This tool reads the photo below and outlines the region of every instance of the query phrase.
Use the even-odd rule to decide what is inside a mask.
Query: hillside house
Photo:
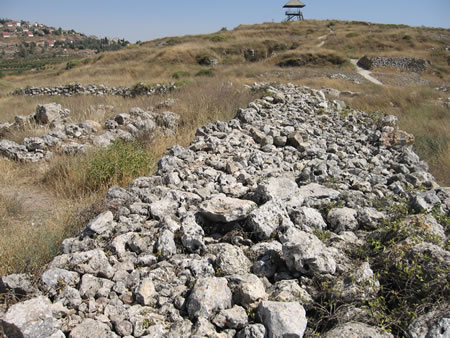
[[[55,41],[51,40],[46,40],[45,42],[45,46],[50,47],[54,47],[55,43]]]
[[[4,25],[0,23],[0,28],[4,27]]]
[[[17,21],[8,21],[7,24],[8,27],[20,27],[21,25],[21,23]]]
[[[5,32],[2,32],[2,37],[5,38],[10,38],[11,37],[11,33],[7,31],[3,31]]]
[[[28,32],[29,30],[30,29],[26,26],[23,26],[22,29],[23,32]]]
[[[73,44],[75,40],[73,37],[67,37],[65,41],[71,44]]]
[[[34,33],[32,31],[28,31],[27,33],[26,31],[26,36],[29,37],[34,37]]]

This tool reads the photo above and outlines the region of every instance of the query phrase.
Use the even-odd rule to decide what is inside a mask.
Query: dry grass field
[[[211,121],[231,118],[239,106],[244,106],[258,95],[246,89],[244,85],[256,82],[291,82],[317,88],[333,88],[358,92],[359,96],[341,98],[355,109],[390,113],[399,116],[400,127],[416,135],[416,152],[430,164],[431,170],[441,185],[450,186],[450,110],[447,105],[449,93],[435,90],[439,87],[450,87],[450,52],[446,49],[450,44],[450,30],[398,25],[384,25],[355,22],[310,20],[303,22],[242,25],[232,30],[222,30],[213,34],[165,38],[129,46],[117,52],[102,53],[79,60],[69,67],[65,64],[51,65],[42,70],[31,71],[20,74],[7,74],[0,78],[0,122],[13,121],[15,115],[27,115],[33,112],[38,104],[56,102],[71,110],[71,120],[78,121],[89,119],[101,122],[132,107],[147,109],[170,97],[177,103],[169,109],[182,115],[182,126],[176,137],[139,140],[131,145],[119,145],[111,151],[97,150],[78,157],[57,156],[43,164],[26,164],[0,160],[0,274],[28,271],[34,272],[58,252],[61,240],[75,233],[85,225],[90,216],[102,209],[102,200],[108,187],[115,184],[125,186],[136,176],[151,174],[160,156],[173,144],[188,145],[198,127]],[[164,96],[142,97],[131,98],[82,96],[68,97],[24,97],[7,95],[11,90],[28,86],[55,86],[75,82],[113,86],[130,86],[139,82],[150,83],[176,82],[180,89]],[[380,79],[385,85],[379,86],[366,81],[355,83],[356,71],[350,60],[365,56],[403,56],[423,58],[430,61],[429,70],[416,75],[390,69],[375,69],[372,75]],[[131,159],[137,163],[133,169],[118,167],[114,174],[100,180],[96,165],[102,161],[111,162],[122,155],[139,154]],[[33,128],[0,136],[20,142],[25,136],[42,134],[45,130]],[[95,113],[90,107],[100,105],[112,105],[114,109],[104,114]],[[280,68],[279,64],[290,64],[293,60],[302,66]],[[201,65],[205,59],[217,59],[217,64]],[[334,73],[347,75],[330,78]]]

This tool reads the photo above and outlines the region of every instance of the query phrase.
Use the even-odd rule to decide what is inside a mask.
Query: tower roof
[[[282,7],[284,8],[301,8],[305,7],[305,4],[298,0],[291,0]]]

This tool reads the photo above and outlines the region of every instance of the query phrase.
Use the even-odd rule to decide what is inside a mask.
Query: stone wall
[[[99,85],[90,84],[85,87],[79,83],[74,83],[61,86],[51,87],[28,87],[14,90],[9,94],[13,95],[36,96],[66,96],[83,95],[104,96],[106,95],[128,97],[147,96],[157,94],[164,94],[172,90],[176,89],[175,83],[161,84],[148,85],[141,83],[131,87],[114,87],[108,88],[101,84]]]
[[[380,67],[384,67],[393,68],[401,70],[417,72],[422,72],[427,70],[428,65],[428,61],[423,59],[412,58],[406,57],[382,57],[378,56],[376,57],[372,57],[364,56],[359,60],[357,64],[361,67],[369,70],[375,68]]]
[[[442,225],[429,211],[436,207],[448,214],[450,207],[449,189],[439,187],[427,171],[427,167],[410,148],[415,137],[397,129],[395,116],[374,115],[354,110],[340,111],[322,92],[292,85],[265,88],[269,95],[238,111],[236,117],[226,122],[218,121],[199,128],[189,147],[173,146],[159,162],[157,172],[152,176],[138,178],[127,188],[111,187],[106,196],[107,209],[92,220],[78,236],[62,241],[62,253],[51,261],[41,276],[37,289],[25,274],[0,277],[0,293],[13,292],[23,299],[0,315],[0,328],[7,336],[44,337],[238,337],[293,337],[314,336],[317,320],[330,320],[329,324],[340,323],[332,329],[325,325],[321,337],[365,336],[390,338],[394,336],[378,328],[368,304],[379,302],[386,271],[423,260],[427,270],[423,277],[445,285],[450,264],[450,253],[445,248],[446,235]],[[406,201],[417,214],[396,219],[396,227],[401,229],[401,243],[391,243],[391,235],[374,257],[364,254],[373,248],[387,221],[391,221]],[[410,327],[408,336],[436,336],[434,332],[444,332],[439,323],[448,323],[449,313],[437,313],[432,321],[419,317]],[[339,304],[332,316],[317,318],[330,303]],[[384,270],[372,261],[379,256],[391,264]],[[117,125],[129,116],[116,116]],[[397,283],[401,280],[393,273]]]

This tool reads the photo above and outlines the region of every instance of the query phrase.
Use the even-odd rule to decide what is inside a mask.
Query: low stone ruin
[[[54,151],[72,155],[86,152],[89,147],[106,147],[112,144],[116,139],[131,140],[144,136],[155,137],[162,135],[174,135],[177,130],[180,118],[178,114],[171,112],[156,113],[152,112],[147,112],[139,108],[133,108],[127,113],[117,114],[113,120],[107,120],[103,127],[96,121],[88,120],[81,122],[71,122],[70,117],[70,110],[62,108],[60,104],[50,103],[51,104],[38,105],[35,113],[27,116],[16,116],[14,123],[5,123],[0,125],[0,130],[4,133],[19,128],[26,128],[33,125],[44,128],[49,131],[42,137],[26,137],[22,145],[6,139],[0,140],[0,156],[15,161],[37,162],[44,159],[50,159]]]
[[[369,259],[353,260],[350,248],[370,248],[373,233],[393,217],[392,209],[405,203],[418,214],[405,217],[399,225],[411,230],[411,237],[400,244],[406,259],[426,258],[428,270],[437,264],[444,271],[450,267],[450,252],[445,249],[446,234],[441,224],[429,211],[436,207],[449,216],[450,206],[449,189],[438,186],[427,167],[411,149],[414,136],[398,130],[396,117],[370,114],[353,110],[339,112],[321,91],[290,85],[265,88],[271,95],[251,103],[230,121],[211,123],[200,128],[189,147],[173,146],[161,160],[154,176],[137,178],[128,188],[111,187],[106,198],[108,209],[92,219],[79,236],[62,241],[62,254],[52,259],[35,286],[28,275],[3,276],[0,280],[0,292],[14,292],[25,299],[0,313],[0,326],[5,334],[27,337],[238,337],[301,337],[314,334],[314,327],[309,326],[324,296],[330,296],[338,305],[332,315],[340,318],[338,324],[320,333],[325,337],[394,337],[376,326],[378,321],[366,305],[376,300],[381,291],[379,272]],[[410,337],[443,337],[449,334],[450,312],[438,311],[417,318],[408,328]],[[110,122],[112,133],[137,113],[131,112]],[[152,119],[143,119],[143,113],[139,112],[143,125]],[[392,265],[401,258],[392,254]],[[328,284],[327,295],[320,292]]]
[[[148,85],[141,83],[131,87],[114,87],[108,88],[101,84],[97,85],[91,84],[85,87],[79,83],[74,83],[61,86],[51,87],[28,87],[14,90],[9,94],[13,95],[34,96],[72,96],[77,95],[112,96],[131,97],[142,96],[149,96],[157,94],[162,95],[176,89],[175,83],[162,84]]]
[[[372,70],[373,68],[382,67],[394,68],[399,70],[415,72],[423,72],[427,70],[429,63],[429,61],[423,59],[404,57],[383,57],[379,56],[373,57],[365,56],[358,60],[357,65],[363,68],[368,70]]]

